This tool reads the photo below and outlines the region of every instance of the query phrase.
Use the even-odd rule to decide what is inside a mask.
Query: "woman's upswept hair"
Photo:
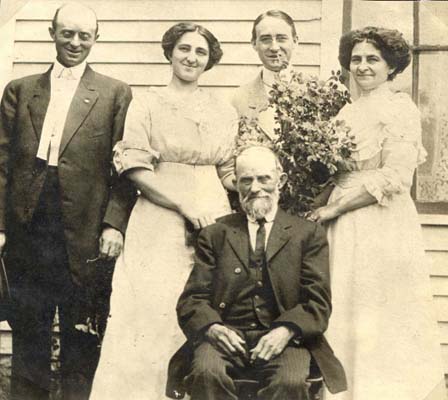
[[[209,30],[198,24],[187,22],[182,22],[174,25],[165,32],[162,39],[162,47],[166,58],[170,61],[175,46],[179,39],[187,32],[197,32],[206,39],[209,47],[209,59],[205,70],[209,70],[216,64],[219,62],[223,54],[219,41]]]
[[[362,29],[353,30],[343,35],[340,40],[339,49],[339,61],[342,67],[349,71],[352,52],[355,45],[365,41],[371,44],[380,51],[381,55],[387,63],[394,71],[389,75],[388,80],[394,79],[396,75],[404,71],[411,61],[411,48],[401,33],[397,30],[369,26]]]

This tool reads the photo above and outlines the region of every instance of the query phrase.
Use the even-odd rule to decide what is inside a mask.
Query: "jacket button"
[[[223,302],[222,301],[219,305],[220,310],[221,309],[224,309],[226,306],[227,305]]]
[[[242,272],[241,268],[238,267],[234,269],[234,273],[236,274],[240,274]]]
[[[250,326],[252,328],[256,328],[257,326],[257,324],[255,323],[251,323]]]

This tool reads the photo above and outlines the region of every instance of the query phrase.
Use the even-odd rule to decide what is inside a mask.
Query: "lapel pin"
[[[90,103],[90,99],[84,99],[84,101],[87,105],[88,104]]]

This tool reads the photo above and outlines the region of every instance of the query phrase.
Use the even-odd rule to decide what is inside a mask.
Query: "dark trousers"
[[[75,400],[88,399],[92,381],[99,357],[99,339],[95,336],[75,329],[76,308],[79,300],[70,273],[64,234],[57,169],[49,167],[47,171],[46,180],[30,226],[23,229],[20,235],[14,235],[15,240],[20,239],[20,243],[11,243],[7,248],[7,267],[9,271],[14,308],[13,316],[9,322],[13,331],[13,348],[11,390],[13,400],[48,400],[51,387],[51,328],[57,307],[59,312],[61,379],[61,397],[65,400]]]
[[[281,354],[268,362],[250,364],[246,358],[236,356],[231,358],[215,348],[208,342],[204,342],[195,349],[191,372],[187,378],[187,382],[191,396],[191,400],[238,400],[234,379],[243,378],[249,376],[260,381],[261,385],[258,395],[259,400],[309,400],[309,385],[306,381],[309,374],[311,357],[307,349],[303,347],[288,346]],[[243,336],[249,348],[254,348],[259,339],[268,332],[266,330],[244,331]]]

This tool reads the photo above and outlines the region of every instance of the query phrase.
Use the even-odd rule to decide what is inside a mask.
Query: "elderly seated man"
[[[266,147],[252,147],[243,151],[236,159],[236,184],[243,212],[226,216],[201,231],[198,240],[195,265],[178,303],[177,311],[180,325],[188,339],[188,343],[173,359],[170,365],[170,374],[187,373],[185,381],[192,400],[238,399],[234,379],[249,374],[259,381],[258,399],[301,400],[309,399],[307,380],[312,362],[318,366],[330,391],[335,393],[346,389],[345,373],[323,336],[327,326],[331,310],[328,258],[328,247],[324,230],[317,224],[287,214],[278,207],[279,191],[287,179],[274,153]],[[179,355],[188,354],[188,347],[191,351],[189,368],[179,368]]]

